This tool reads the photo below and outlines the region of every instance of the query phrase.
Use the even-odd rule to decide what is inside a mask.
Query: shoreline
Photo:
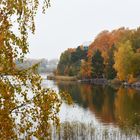
[[[79,79],[75,76],[60,76],[48,75],[47,78],[49,80],[63,81],[72,82],[84,83],[86,84],[101,85],[116,86],[122,86],[126,88],[133,88],[137,90],[140,90],[140,81],[135,82],[133,83],[123,82],[116,79],[110,80],[109,80],[105,78],[88,79]]]
[[[60,76],[48,75],[47,78],[48,80],[52,80],[63,81],[77,81],[78,80],[76,76]]]

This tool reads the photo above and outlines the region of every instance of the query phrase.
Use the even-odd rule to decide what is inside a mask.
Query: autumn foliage
[[[52,124],[58,126],[60,121],[58,115],[59,110],[61,105],[61,97],[57,93],[52,90],[41,87],[42,79],[40,75],[36,73],[37,65],[31,67],[20,69],[16,67],[16,60],[21,63],[25,60],[25,56],[29,51],[29,46],[28,42],[29,32],[35,33],[35,22],[34,18],[38,11],[38,7],[40,2],[44,2],[43,9],[43,13],[47,9],[50,4],[50,0],[4,0],[0,0],[0,139],[3,140],[33,139],[48,139],[51,137],[50,130]]]
[[[122,27],[122,28],[117,29],[112,31],[109,31],[105,30],[98,34],[94,41],[88,46],[88,50],[83,56],[82,53],[82,48],[79,47],[79,49],[78,54],[76,49],[69,49],[63,53],[62,53],[57,70],[59,71],[64,71],[63,75],[71,75],[71,71],[75,70],[76,68],[76,72],[72,72],[72,76],[73,75],[80,75],[81,78],[103,78],[112,79],[117,78],[122,81],[136,81],[140,74],[140,28],[135,29],[131,30],[132,29]],[[73,53],[76,53],[77,53],[77,56],[73,58]],[[61,63],[64,62],[65,59],[66,63]],[[58,72],[58,74],[63,74],[59,72]],[[62,68],[60,65],[64,67]],[[74,51],[69,51],[72,50]],[[77,62],[79,63],[74,63]]]

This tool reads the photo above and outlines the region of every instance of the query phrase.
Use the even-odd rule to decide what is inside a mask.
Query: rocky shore
[[[87,83],[101,85],[107,85],[108,84],[108,80],[104,78],[97,78],[95,79],[86,79],[78,80],[78,82],[83,83]]]
[[[140,90],[140,81],[132,83],[124,82],[122,85],[125,87],[129,87],[133,88],[138,89]]]

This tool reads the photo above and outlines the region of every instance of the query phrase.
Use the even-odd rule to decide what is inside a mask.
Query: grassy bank
[[[46,79],[51,80],[64,81],[77,81],[77,80],[76,76],[58,76],[50,75],[46,77],[48,78]]]

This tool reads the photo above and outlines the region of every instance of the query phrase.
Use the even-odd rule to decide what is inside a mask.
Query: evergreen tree
[[[94,77],[98,78],[103,77],[104,67],[104,60],[102,56],[101,57],[101,53],[98,49],[93,56],[92,59],[92,73],[93,77]]]

